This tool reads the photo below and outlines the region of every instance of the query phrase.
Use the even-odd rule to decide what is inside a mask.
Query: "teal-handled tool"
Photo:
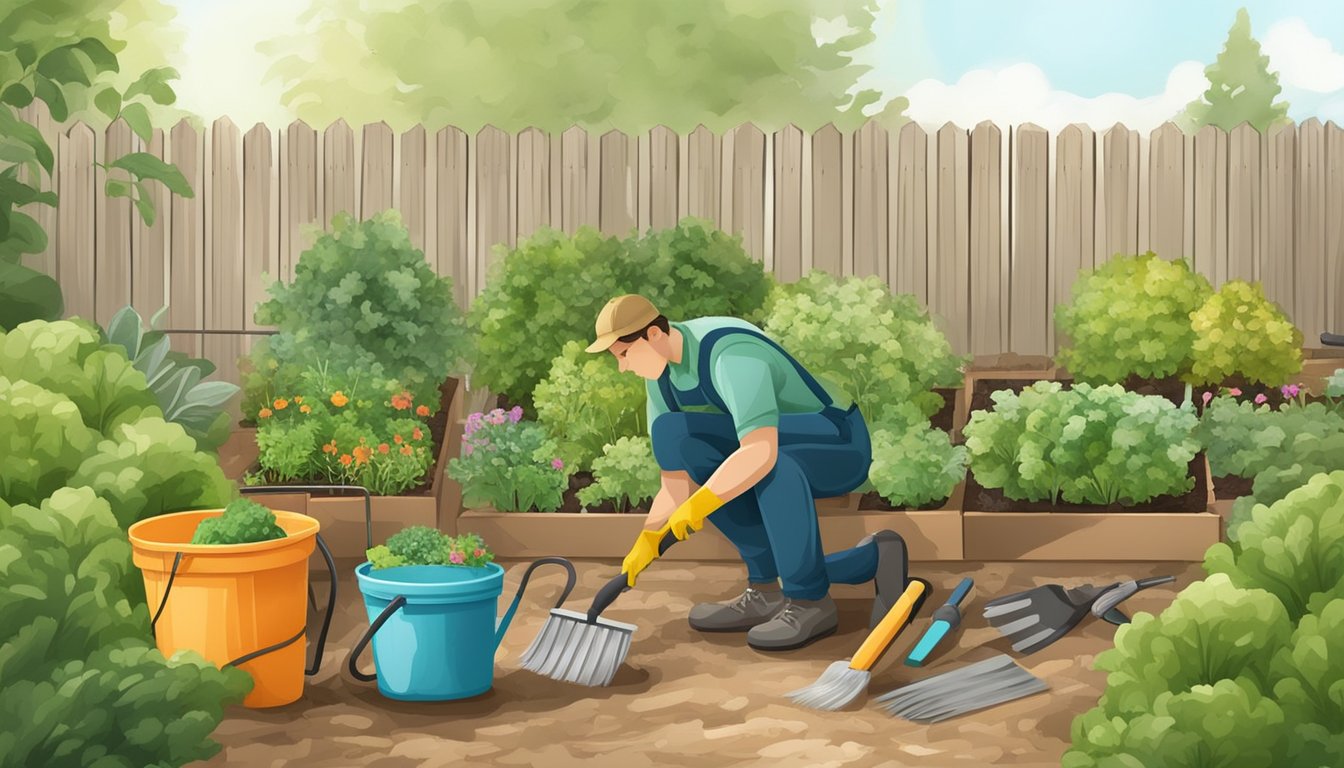
[[[962,618],[959,606],[973,586],[973,580],[967,576],[960,582],[949,597],[946,603],[938,608],[932,615],[933,622],[906,658],[905,665],[915,667],[921,666],[940,641],[952,630],[959,626]]]

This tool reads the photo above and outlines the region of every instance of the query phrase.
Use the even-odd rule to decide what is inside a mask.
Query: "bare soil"
[[[344,670],[347,651],[368,624],[353,577],[354,562],[342,562],[338,613],[321,669],[298,703],[270,710],[231,709],[214,735],[225,747],[209,766],[585,766],[719,766],[767,763],[776,766],[1057,766],[1069,743],[1071,721],[1097,703],[1106,675],[1092,669],[1096,655],[1112,646],[1116,627],[1090,618],[1062,640],[1017,662],[1050,685],[1049,691],[938,724],[921,725],[891,717],[869,700],[894,688],[1010,650],[1010,644],[980,616],[980,606],[990,598],[1050,582],[1073,585],[1171,574],[1177,583],[1141,592],[1122,606],[1127,612],[1160,612],[1181,588],[1204,575],[1196,563],[914,563],[910,574],[931,580],[935,593],[875,669],[865,696],[838,713],[813,711],[794,705],[785,694],[814,681],[832,661],[850,658],[865,636],[871,595],[867,586],[836,594],[841,613],[839,632],[802,649],[773,655],[749,649],[742,634],[701,634],[688,627],[685,613],[698,601],[730,599],[740,591],[745,575],[741,564],[657,563],[644,574],[637,588],[621,596],[605,615],[638,626],[627,661],[608,688],[589,688],[552,681],[519,668],[519,657],[539,631],[564,581],[557,568],[539,568],[497,655],[494,690],[467,701],[406,704],[381,697],[374,684],[357,682]],[[903,658],[930,622],[929,616],[964,575],[976,579],[963,626],[921,670],[903,666]],[[615,561],[576,561],[581,579],[567,606],[581,609],[619,566]],[[499,612],[503,613],[526,563],[503,563],[508,568]],[[325,601],[325,588],[317,577],[319,606]],[[370,671],[374,663],[366,655],[360,667]]]

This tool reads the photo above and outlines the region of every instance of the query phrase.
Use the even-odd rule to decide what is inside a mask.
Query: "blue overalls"
[[[699,381],[693,390],[677,390],[665,369],[657,383],[670,412],[658,416],[651,426],[653,452],[663,471],[685,471],[699,486],[707,482],[713,472],[740,446],[731,414],[711,381],[710,355],[716,341],[729,334],[747,334],[764,340],[788,359],[824,407],[819,413],[779,414],[777,461],[772,470],[754,486],[707,517],[739,550],[751,582],[762,583],[781,579],[783,593],[792,599],[817,600],[827,595],[830,583],[860,584],[874,579],[877,565],[876,546],[857,547],[828,555],[823,555],[814,498],[845,495],[865,483],[872,457],[868,428],[856,404],[842,411],[802,365],[769,337],[743,328],[720,328],[709,332],[700,340]],[[721,413],[683,412],[680,407],[714,405]]]

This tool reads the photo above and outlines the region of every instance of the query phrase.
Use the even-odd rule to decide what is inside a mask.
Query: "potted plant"
[[[1165,545],[1187,557],[1218,539],[1218,516],[1207,514],[1208,492],[1204,460],[1194,434],[1197,418],[1188,397],[1179,408],[1163,397],[1138,395],[1117,385],[1092,386],[1081,382],[1068,389],[1059,382],[1041,381],[1019,393],[1003,390],[993,393],[994,410],[973,412],[964,430],[970,463],[964,502],[967,558],[992,560],[1026,556],[1048,559],[1052,553],[1062,559],[1094,558],[1117,559],[1154,559]],[[1069,542],[1060,531],[1089,530],[1110,540],[1094,542],[1110,556],[1083,547],[1083,536]],[[1087,520],[1098,512],[1108,512],[1107,524],[1129,527],[1129,539],[1116,535],[1120,528],[1107,529]],[[1150,536],[1164,525],[1182,527],[1180,536],[1155,537]]]
[[[412,526],[392,535],[385,543],[367,550],[368,560],[356,568],[356,575],[371,626],[351,650],[347,664],[351,675],[366,682],[376,680],[380,692],[389,698],[405,700],[452,700],[472,697],[488,691],[492,685],[495,650],[508,628],[532,570],[545,562],[565,566],[569,580],[556,606],[561,605],[575,584],[575,570],[564,558],[543,558],[533,562],[524,575],[512,605],[502,619],[496,620],[498,598],[502,591],[504,571],[480,536],[470,533],[452,537],[430,527]],[[357,658],[371,641],[377,674],[366,674],[357,669]]]

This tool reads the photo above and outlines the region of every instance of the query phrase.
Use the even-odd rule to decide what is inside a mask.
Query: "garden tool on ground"
[[[552,609],[546,623],[522,658],[522,668],[557,680],[591,686],[608,686],[628,654],[635,625],[600,618],[600,614],[623,592],[630,589],[626,573],[623,569],[599,590],[586,614],[561,608]],[[665,525],[658,547],[659,558],[678,540],[673,532]]]
[[[1001,654],[989,659],[949,672],[933,676],[882,695],[876,699],[890,714],[920,723],[932,723],[1048,690],[1047,684],[1016,664],[1008,655]]]
[[[915,667],[922,666],[931,652],[948,633],[959,626],[962,618],[959,606],[973,586],[973,580],[968,577],[962,579],[945,604],[936,609],[933,615],[933,622],[906,658],[905,665]]]
[[[1100,587],[1087,584],[1074,588],[1066,588],[1057,584],[1049,584],[989,601],[984,608],[984,617],[1001,633],[1013,641],[1012,649],[1025,655],[1033,653],[1051,644],[1077,626],[1092,610],[1100,598],[1110,593],[1116,598],[1101,610],[1104,618],[1120,602],[1141,589],[1174,581],[1174,577],[1156,577],[1137,581],[1117,582]],[[1112,612],[1107,620],[1115,623],[1124,616]]]
[[[798,704],[820,710],[837,710],[847,705],[866,689],[870,679],[872,667],[877,663],[899,634],[911,621],[931,591],[931,587],[924,579],[910,578],[905,590],[880,622],[868,635],[850,661],[834,661],[813,684],[787,694]]]

